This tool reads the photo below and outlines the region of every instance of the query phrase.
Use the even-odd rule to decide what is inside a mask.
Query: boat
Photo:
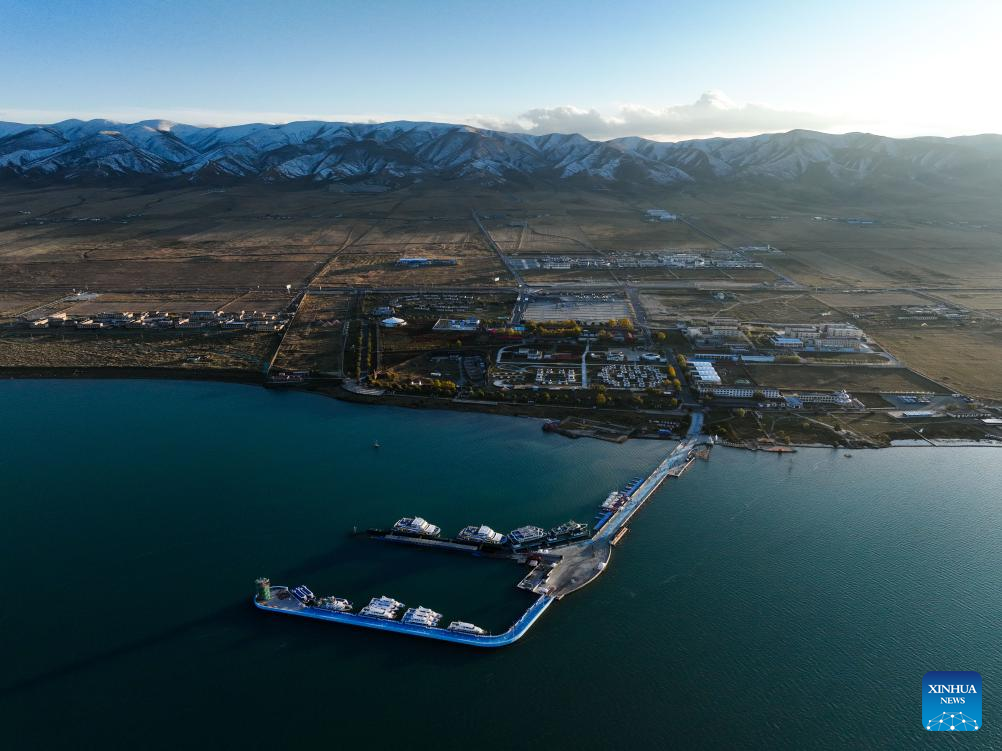
[[[369,604],[362,608],[359,615],[390,620],[395,619],[400,609],[404,608],[404,604],[384,595],[371,600]]]
[[[588,536],[590,531],[587,525],[571,520],[565,523],[551,529],[547,535],[547,542],[554,543],[582,539]]]
[[[486,525],[471,525],[462,529],[458,534],[459,539],[473,542],[496,545],[503,545],[507,540],[507,538]]]
[[[546,531],[538,526],[526,525],[511,531],[507,537],[510,544],[514,547],[522,547],[545,540]]]
[[[377,439],[373,444],[373,448],[377,449],[380,448],[380,445]]]
[[[845,453],[844,456],[846,458],[852,458],[852,454],[850,453]]]
[[[455,621],[448,626],[448,630],[450,631],[467,634],[478,635],[484,635],[487,633],[485,629],[467,622]]]
[[[304,585],[300,585],[290,590],[293,596],[295,596],[299,601],[305,605],[311,605],[316,599],[315,595],[309,588]]]
[[[439,536],[441,529],[440,527],[431,523],[420,517],[404,517],[397,521],[393,526],[393,531],[406,534],[433,537]]]
[[[611,511],[617,509],[625,503],[627,497],[620,491],[612,491],[603,502],[600,507],[602,511]]]
[[[442,616],[441,614],[428,608],[420,606],[406,610],[401,622],[412,625],[418,625],[432,628],[436,627]]]
[[[316,607],[326,610],[338,612],[350,612],[354,609],[352,603],[346,599],[333,596],[320,597],[316,604]]]

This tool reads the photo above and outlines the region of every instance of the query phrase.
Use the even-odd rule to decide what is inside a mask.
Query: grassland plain
[[[706,270],[526,271],[529,284],[635,285],[651,323],[668,328],[680,319],[718,315],[748,320],[815,322],[855,318],[907,364],[956,389],[996,398],[1002,397],[1001,347],[993,319],[1002,308],[1002,227],[995,205],[977,198],[914,201],[894,194],[840,196],[809,188],[794,190],[624,188],[615,192],[582,185],[492,187],[431,182],[373,194],[352,192],[343,186],[237,184],[136,186],[68,185],[32,186],[8,182],[0,186],[0,319],[9,319],[79,288],[101,293],[99,299],[75,303],[69,313],[90,314],[107,308],[269,310],[289,300],[285,286],[399,288],[432,291],[437,287],[514,287],[514,282],[473,221],[475,210],[500,247],[525,258],[549,253],[598,257],[612,251],[772,244],[783,253],[761,257],[767,266],[809,289],[779,289],[773,273]],[[329,324],[345,315],[345,302],[329,300],[313,313],[307,304],[278,359],[287,366],[321,363],[324,371],[339,366],[338,335]],[[984,314],[974,326],[962,329],[932,326],[919,332],[897,322],[902,307],[939,301]],[[36,339],[31,349],[15,338],[7,349],[16,362],[70,360],[72,350],[65,335],[57,340]],[[83,337],[78,351],[86,362],[101,360],[94,348],[114,344],[119,352],[136,351],[128,339]],[[403,269],[395,262],[406,254],[456,260],[456,265]],[[681,214],[692,224],[645,221],[647,208],[664,208]],[[887,385],[874,371],[869,387],[884,389]],[[854,217],[875,221],[872,225],[849,224]]]

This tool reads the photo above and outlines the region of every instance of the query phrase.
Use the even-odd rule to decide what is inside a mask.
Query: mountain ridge
[[[530,135],[444,123],[397,121],[374,124],[300,120],[280,125],[257,123],[220,127],[201,127],[155,119],[129,123],[97,119],[63,121],[46,125],[0,122],[0,174],[7,178],[106,179],[141,176],[197,180],[208,176],[272,181],[303,180],[326,182],[375,181],[393,185],[431,178],[468,179],[490,184],[540,177],[557,180],[590,180],[602,183],[644,182],[665,186],[740,180],[819,181],[850,185],[890,180],[995,185],[1002,174],[1002,135],[987,134],[949,138],[927,136],[900,140],[866,133],[831,134],[802,130],[743,137],[660,142],[632,136],[597,142],[578,134]]]

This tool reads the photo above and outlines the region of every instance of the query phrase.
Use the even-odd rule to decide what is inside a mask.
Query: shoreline
[[[619,410],[604,410],[588,407],[516,404],[478,400],[459,400],[441,397],[386,393],[379,396],[355,393],[343,387],[338,379],[301,384],[281,384],[270,386],[281,390],[311,393],[345,402],[415,409],[431,409],[530,418],[544,420],[586,416],[602,416],[611,420],[638,413]],[[263,373],[243,370],[179,368],[156,368],[100,366],[66,367],[15,366],[0,368],[0,380],[67,380],[84,379],[107,380],[173,380],[238,383],[270,388]],[[962,438],[940,438],[913,442],[891,441],[887,446],[867,446],[851,447],[822,443],[794,442],[783,446],[788,449],[812,448],[848,451],[877,450],[891,448],[1002,448],[1002,442],[978,441]],[[770,446],[762,447],[718,438],[717,445],[756,453],[795,453],[795,451],[769,451]],[[678,440],[677,435],[661,438],[654,436],[631,436],[636,440]]]

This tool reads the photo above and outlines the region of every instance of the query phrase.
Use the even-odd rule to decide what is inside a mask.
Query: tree
[[[667,371],[668,373],[669,378],[674,379],[677,377],[677,372],[674,366],[669,366]]]
[[[595,399],[596,406],[602,407],[606,405],[607,401],[607,397],[602,393],[598,393]]]
[[[666,332],[660,331],[655,334],[655,338],[657,342],[662,342],[666,341],[667,337]]]
[[[678,378],[674,378],[672,382],[673,387],[677,390],[680,390],[682,385],[680,380]]]

